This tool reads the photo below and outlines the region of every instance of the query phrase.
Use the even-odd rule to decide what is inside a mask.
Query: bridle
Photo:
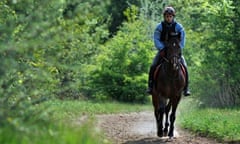
[[[172,66],[173,70],[178,70],[180,67],[180,61],[179,63],[180,56],[178,55],[172,55],[172,56],[168,58],[164,57],[163,56],[164,61],[172,65],[173,67]]]
[[[166,62],[171,64],[173,69],[173,70],[177,71],[180,67],[180,61],[179,61],[181,57],[180,54],[176,53],[172,54],[169,55],[167,51],[167,57],[163,57],[163,58]],[[172,45],[173,46],[172,49],[176,48],[179,49],[181,48],[177,46],[176,45],[175,41]],[[168,49],[170,48],[168,47],[167,47]]]

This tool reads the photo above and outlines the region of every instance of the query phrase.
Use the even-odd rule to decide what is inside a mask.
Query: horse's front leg
[[[162,134],[160,133],[162,130],[161,126],[162,127],[161,125],[160,114],[158,110],[159,109],[155,109],[154,111],[156,122],[157,130],[157,134],[159,137],[163,137],[161,136]]]
[[[160,107],[157,111],[157,115],[158,113],[157,118],[157,134],[159,137],[163,137],[163,121],[164,109],[165,111],[164,107]]]
[[[169,113],[171,106],[171,101],[169,101],[165,109],[165,123],[164,132],[164,136],[167,136],[168,132],[169,122],[168,116],[169,118]]]
[[[163,130],[163,120],[165,111],[166,103],[166,99],[162,97],[160,97],[159,100],[158,116],[158,122],[157,126],[158,128],[157,135],[160,137],[162,137],[164,133]]]
[[[159,107],[161,106],[158,105],[154,106],[154,113],[156,121],[157,131],[157,135],[160,137],[164,136],[163,135],[163,119],[164,109],[163,109]]]
[[[163,127],[162,122],[163,114],[160,109],[160,100],[158,96],[158,94],[154,93],[152,96],[152,101],[154,108],[154,114],[156,121],[157,131],[157,135],[160,137],[164,136],[163,135],[162,129]]]
[[[172,109],[170,117],[170,127],[168,135],[169,137],[173,137],[174,135],[174,124],[176,117],[176,112],[177,108],[180,98],[181,97],[178,98],[173,101],[172,102]]]

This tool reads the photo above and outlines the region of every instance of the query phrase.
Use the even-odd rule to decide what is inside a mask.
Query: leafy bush
[[[191,1],[186,0],[182,1],[173,1],[168,2],[173,3],[177,13],[176,18],[182,23],[185,28],[187,37],[186,42],[186,49],[184,52],[189,66],[190,76],[190,86],[192,89],[194,94],[204,102],[206,106],[217,106],[221,107],[230,106],[238,106],[240,97],[239,91],[230,91],[238,88],[240,76],[239,71],[239,48],[240,46],[238,42],[239,40],[238,34],[239,28],[239,19],[235,19],[240,15],[239,8],[240,2],[235,0],[231,1],[219,1],[213,0],[205,1],[201,0]],[[231,99],[224,103],[221,101]]]
[[[98,52],[97,48],[99,44],[104,42],[108,36],[107,25],[102,17],[94,14],[94,9],[101,11],[101,7],[95,7],[90,9],[93,11],[86,11],[85,16],[81,13],[86,7],[90,8],[92,3],[86,2],[77,6],[70,18],[63,17],[63,12],[68,3],[55,0],[47,1],[49,0],[35,0],[9,1],[5,0],[0,2],[1,13],[0,14],[1,29],[0,62],[2,67],[0,69],[1,76],[0,83],[1,84],[0,91],[0,124],[5,124],[16,125],[12,122],[18,121],[18,126],[25,122],[29,119],[31,119],[30,114],[34,115],[37,113],[31,110],[31,106],[55,97],[66,98],[78,98],[82,96],[80,91],[85,83],[87,75],[86,66],[94,61],[90,58]]]
[[[55,71],[51,71],[55,68],[44,58],[45,50],[48,46],[50,42],[49,37],[57,30],[52,28],[55,23],[58,15],[55,13],[48,17],[42,16],[59,8],[59,4],[55,7],[54,3],[49,3],[45,1],[42,1],[42,5],[37,6],[33,4],[31,0],[27,0],[17,4],[5,1],[0,2],[0,6],[4,12],[0,14],[0,21],[4,22],[2,24],[4,36],[1,40],[1,47],[0,62],[3,67],[1,69],[1,78],[0,82],[1,86],[0,91],[1,95],[0,100],[0,116],[1,118],[0,123],[6,123],[15,125],[16,120],[18,125],[21,125],[21,123],[31,119],[30,115],[36,113],[29,108],[35,104],[37,104],[47,99],[52,96],[58,82],[58,80],[54,78]],[[22,6],[30,4],[32,6],[26,8]],[[47,9],[43,9],[44,6]],[[41,13],[37,12],[41,11]]]
[[[101,96],[101,94],[106,95],[110,98],[117,100],[131,102],[145,102],[146,100],[145,90],[147,85],[147,75],[151,59],[152,61],[153,53],[151,50],[153,46],[151,38],[148,34],[147,30],[146,25],[143,20],[136,19],[136,7],[132,7],[132,10],[127,12],[134,14],[128,14],[133,18],[129,18],[130,22],[125,22],[116,35],[103,46],[99,55],[97,58],[96,69],[93,74],[93,82],[92,84],[97,92],[95,93],[95,97]]]

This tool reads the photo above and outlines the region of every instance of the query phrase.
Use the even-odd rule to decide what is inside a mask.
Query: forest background
[[[133,0],[129,1],[121,0],[117,1],[113,0],[30,0],[1,0],[0,5],[0,87],[0,125],[8,125],[16,127],[32,118],[32,114],[36,116],[36,121],[43,118],[38,114],[43,112],[31,107],[53,99],[86,101],[87,100],[102,101],[114,101],[130,103],[149,103],[149,98],[145,93],[147,86],[148,70],[156,51],[153,44],[152,37],[156,24],[162,21],[162,11],[164,6],[171,5],[176,9],[176,20],[184,26],[186,33],[186,45],[183,52],[188,64],[190,76],[190,87],[194,98],[201,107],[237,107],[240,103],[240,63],[239,59],[240,53],[240,16],[240,0]]]

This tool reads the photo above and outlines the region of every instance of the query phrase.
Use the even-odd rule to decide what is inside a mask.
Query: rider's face
[[[165,21],[169,23],[171,23],[173,20],[173,15],[169,14],[165,14],[164,17]]]

